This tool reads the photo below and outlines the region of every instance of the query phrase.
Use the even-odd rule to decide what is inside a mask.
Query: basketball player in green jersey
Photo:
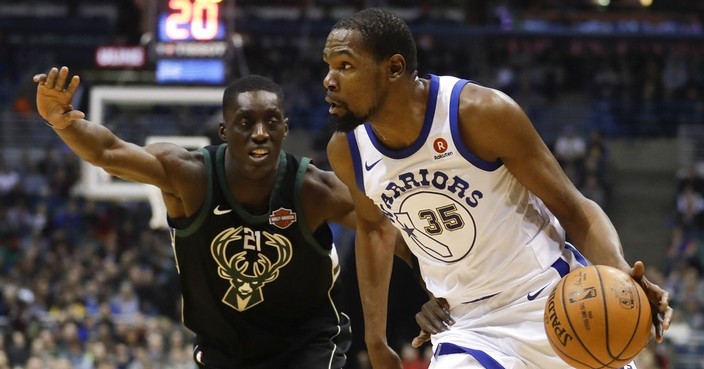
[[[68,80],[69,68],[63,67],[34,77],[37,84],[37,106],[39,114],[80,158],[123,179],[155,185],[161,189],[172,231],[172,240],[182,288],[184,324],[198,335],[193,357],[201,368],[343,368],[351,339],[349,318],[339,309],[340,286],[339,265],[328,221],[354,228],[353,204],[349,192],[333,173],[316,168],[307,158],[300,159],[282,150],[282,143],[288,133],[288,121],[285,116],[283,92],[278,85],[260,75],[240,78],[225,89],[223,100],[224,121],[219,126],[219,135],[225,143],[190,151],[172,143],[155,143],[143,147],[123,141],[102,125],[85,120],[83,112],[73,109],[70,102],[80,82],[78,75]]]

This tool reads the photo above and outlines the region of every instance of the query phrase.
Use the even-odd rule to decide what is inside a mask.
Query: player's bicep
[[[543,201],[558,218],[569,215],[576,208],[578,201],[578,191],[574,185],[569,179],[524,112],[516,103],[509,99],[499,113],[494,129],[498,130],[491,136],[496,137],[492,141],[498,157],[517,180]]]
[[[108,151],[103,168],[110,174],[126,180],[154,185],[167,192],[173,192],[172,183],[174,179],[184,167],[188,154],[187,150],[180,146],[169,143],[155,143],[144,147],[128,142],[123,141]]]

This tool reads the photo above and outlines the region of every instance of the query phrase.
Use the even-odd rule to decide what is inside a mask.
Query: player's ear
[[[225,127],[225,123],[220,121],[218,131],[218,135],[221,139],[222,141],[226,141]]]
[[[283,137],[285,138],[288,136],[289,130],[289,119],[290,118],[286,117],[283,122],[284,124],[284,133]]]
[[[405,60],[403,56],[399,54],[395,54],[390,57],[388,69],[389,73],[389,78],[394,79],[401,77],[404,73],[406,68],[406,64]]]

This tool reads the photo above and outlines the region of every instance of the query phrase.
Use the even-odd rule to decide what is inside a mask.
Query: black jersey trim
[[[176,229],[176,236],[181,237],[185,237],[190,235],[196,231],[203,223],[206,218],[209,211],[213,195],[213,187],[212,189],[213,182],[212,159],[210,153],[207,148],[201,148],[197,150],[203,154],[204,165],[204,169],[206,173],[206,196],[196,216],[189,225],[182,229]]]
[[[312,159],[307,157],[302,157],[296,175],[294,187],[294,206],[297,211],[298,216],[297,225],[302,235],[307,242],[312,245],[315,250],[321,254],[327,256],[330,254],[330,250],[325,249],[317,240],[307,223],[305,211],[303,204],[302,197],[303,185],[308,168],[312,161]],[[325,226],[325,223],[320,226],[321,227]]]

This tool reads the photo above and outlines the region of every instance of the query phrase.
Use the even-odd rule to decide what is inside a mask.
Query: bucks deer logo
[[[211,243],[211,253],[218,266],[218,275],[222,278],[228,280],[230,285],[223,298],[222,302],[238,311],[244,311],[264,301],[264,295],[262,289],[266,284],[278,278],[280,269],[291,261],[292,254],[292,244],[285,236],[264,231],[258,231],[242,226],[236,228],[229,228],[223,231],[214,238]],[[262,244],[262,235],[264,239]]]

